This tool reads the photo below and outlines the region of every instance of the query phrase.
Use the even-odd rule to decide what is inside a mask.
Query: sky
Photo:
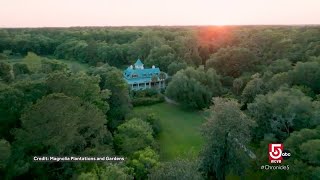
[[[164,26],[173,25],[262,25],[260,24],[272,25],[320,24],[320,0],[0,0],[0,27],[59,27],[82,26],[141,26],[160,25]]]

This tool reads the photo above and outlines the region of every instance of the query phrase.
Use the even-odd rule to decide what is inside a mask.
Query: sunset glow
[[[65,27],[72,26],[128,26],[161,25],[235,25],[258,24],[320,24],[319,0],[27,0],[0,0],[0,27],[54,27],[61,26]]]

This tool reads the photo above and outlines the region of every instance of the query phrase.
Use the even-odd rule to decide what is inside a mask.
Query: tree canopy
[[[52,94],[41,99],[22,114],[21,123],[21,128],[14,131],[15,140],[13,144],[16,148],[15,151],[19,151],[15,155],[14,161],[10,165],[12,175],[17,176],[24,174],[27,169],[29,169],[28,173],[34,173],[41,176],[42,171],[46,171],[52,168],[57,168],[56,173],[62,172],[57,169],[66,165],[60,164],[58,167],[51,163],[40,165],[30,163],[32,159],[29,157],[35,154],[50,155],[65,155],[78,154],[89,155],[90,151],[94,150],[98,150],[104,147],[104,153],[107,151],[112,152],[112,137],[105,125],[107,122],[106,118],[102,111],[98,109],[94,106],[83,101],[78,98],[69,97],[63,94]],[[28,168],[23,171],[18,169],[19,164]],[[71,114],[67,112],[74,112]]]
[[[126,155],[129,155],[136,151],[141,150],[153,144],[154,143],[154,139],[152,135],[153,131],[150,125],[146,122],[140,119],[134,118],[124,123],[117,128],[117,131],[115,135],[115,143],[117,148],[119,148],[120,152]]]
[[[222,87],[220,81],[220,77],[216,73],[214,69],[210,69],[206,70],[202,67],[196,69],[191,67],[180,71],[173,76],[172,80],[169,84],[166,91],[166,95],[178,102],[182,104],[184,107],[192,109],[201,109],[209,106],[211,102],[211,98],[214,96],[218,96],[222,91]]]
[[[255,55],[249,50],[245,48],[229,47],[225,48],[219,49],[219,51],[212,55],[206,64],[206,67],[211,68],[209,67],[216,69],[218,73],[223,75],[225,76],[238,77],[245,72],[253,70],[256,63],[257,63]]]
[[[213,98],[213,105],[208,110],[209,115],[203,126],[202,131],[206,143],[201,153],[200,170],[206,174],[208,178],[225,179],[226,175],[231,172],[237,174],[241,174],[245,164],[247,157],[245,150],[240,147],[247,145],[250,140],[250,129],[255,123],[245,114],[240,109],[240,105],[233,99]]]
[[[110,107],[109,112],[108,110],[107,115],[110,119],[109,123],[109,127],[114,130],[117,126],[123,122],[126,115],[130,112],[131,106],[130,100],[129,97],[129,90],[127,84],[123,78],[122,72],[116,68],[115,67],[107,66],[103,66],[91,70],[89,73],[96,76],[99,76],[100,78],[99,86],[102,91],[106,90],[110,90],[111,92],[110,98],[108,99],[108,103]]]
[[[248,105],[248,109],[250,114],[254,117],[258,125],[257,129],[255,130],[255,134],[256,138],[263,138],[264,134],[272,133],[276,135],[276,137],[282,140],[290,135],[293,130],[297,130],[309,127],[313,125],[311,119],[312,119],[313,105],[310,97],[305,96],[300,90],[291,88],[284,87],[273,93],[271,92],[265,95],[259,95],[255,98],[254,102]]]

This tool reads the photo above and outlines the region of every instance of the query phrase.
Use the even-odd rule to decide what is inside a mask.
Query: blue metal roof
[[[153,75],[158,77],[160,74],[160,69],[158,68],[147,68],[143,69],[139,68],[135,68],[132,66],[130,66],[123,72],[124,78],[127,82],[129,84],[141,83],[150,82]],[[143,64],[139,58],[135,64],[135,66],[142,66]],[[134,74],[134,78],[133,76]]]
[[[160,69],[158,68],[154,68],[138,69],[131,69],[130,67],[128,68],[124,71],[125,75],[128,75],[137,74],[139,78],[140,77],[145,77],[144,74],[146,74],[146,76],[152,76],[153,74],[160,73]],[[128,76],[124,76],[126,77]]]
[[[124,76],[128,83],[130,84],[136,82],[147,82],[151,81],[152,76],[157,75],[155,76],[159,76],[160,72],[160,69],[158,68],[139,69],[134,69],[128,68],[124,71]],[[137,75],[137,77],[132,77],[132,75]]]
[[[151,81],[151,77],[147,77],[149,78],[140,78],[128,79],[124,79],[126,80],[128,84],[136,84],[143,83],[147,83]]]
[[[137,66],[142,66],[143,64],[139,58],[134,65]]]

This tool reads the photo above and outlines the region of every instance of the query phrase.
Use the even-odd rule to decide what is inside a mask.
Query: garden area
[[[186,158],[191,155],[197,155],[201,148],[203,141],[200,132],[200,127],[204,120],[201,112],[192,112],[186,111],[175,105],[166,103],[154,104],[156,105],[135,107],[134,109],[135,113],[143,113],[147,112],[149,113],[153,113],[160,119],[160,123],[162,131],[159,135],[160,151],[160,157],[162,161],[172,160],[178,157]]]

